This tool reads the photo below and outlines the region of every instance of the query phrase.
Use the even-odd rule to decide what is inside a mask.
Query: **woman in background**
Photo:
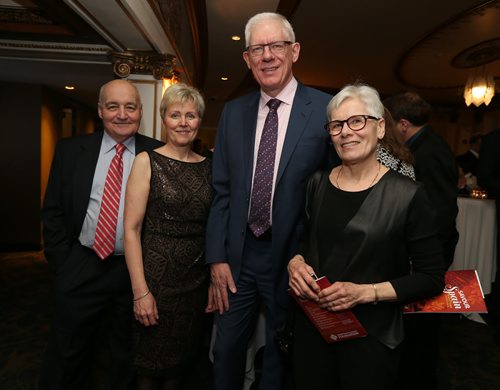
[[[413,164],[414,159],[411,153],[400,138],[398,133],[395,127],[395,123],[389,111],[385,107],[384,109],[385,135],[379,142],[377,145],[377,160],[387,167],[416,181]]]
[[[138,388],[142,390],[157,389],[179,389],[186,369],[192,362],[201,341],[204,309],[207,302],[208,272],[204,262],[205,228],[212,197],[211,176],[211,160],[192,152],[192,145],[201,124],[205,106],[203,99],[197,90],[184,84],[175,84],[167,89],[160,104],[160,112],[166,133],[167,144],[149,153],[141,153],[136,157],[127,185],[124,226],[125,232],[125,255],[134,294],[134,312],[136,320],[134,365],[137,370]]]

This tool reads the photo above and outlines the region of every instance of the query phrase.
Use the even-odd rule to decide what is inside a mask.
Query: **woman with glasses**
[[[212,197],[211,176],[211,160],[193,152],[192,145],[201,124],[205,106],[202,96],[197,90],[181,83],[168,87],[160,104],[160,112],[166,135],[167,144],[151,152],[139,154],[136,158],[127,184],[124,225],[125,235],[125,255],[134,295],[133,305],[136,322],[134,363],[137,373],[138,390],[160,389],[179,389],[187,368],[193,369],[193,361],[200,346],[204,320],[204,309],[207,302],[208,270],[204,262],[205,228]]]
[[[295,314],[292,358],[297,389],[390,389],[394,383],[400,358],[400,344],[404,339],[401,308],[404,303],[440,294],[444,283],[443,261],[430,206],[421,185],[382,164],[377,160],[377,147],[385,135],[384,108],[376,90],[366,85],[348,85],[332,99],[327,107],[329,122],[325,125],[342,164],[329,171],[316,173],[308,183],[306,209],[306,232],[297,255],[290,260],[288,267],[291,289],[296,295],[315,301],[323,309],[334,312],[351,309],[368,333],[366,337],[327,344],[305,315],[297,308]],[[333,285],[321,290],[315,280],[316,276],[326,276]]]

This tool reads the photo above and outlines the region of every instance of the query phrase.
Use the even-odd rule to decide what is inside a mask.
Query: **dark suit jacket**
[[[478,163],[479,159],[469,150],[467,152],[457,157],[457,161],[458,165],[463,169],[464,174],[469,173],[470,173],[474,176],[477,176],[478,167]]]
[[[233,277],[236,283],[240,271],[248,217],[252,180],[255,136],[260,92],[256,92],[231,101],[225,105],[218,128],[213,163],[213,183],[215,192],[207,227],[207,244],[206,259],[207,263],[226,262],[230,264]],[[295,252],[297,238],[303,231],[303,210],[306,184],[309,176],[322,166],[327,164],[330,147],[328,134],[323,128],[326,118],[326,107],[331,97],[319,91],[305,86],[299,83],[294,100],[278,169],[272,211],[272,230],[273,274],[279,302],[287,303],[287,290],[288,276],[286,270],[286,265]]]
[[[89,201],[93,179],[103,136],[103,132],[97,132],[92,134],[59,140],[53,159],[42,212],[43,231],[45,255],[53,269],[57,269],[65,260],[72,246],[78,239],[82,227]],[[164,143],[139,134],[135,134],[135,141],[136,154],[159,147]]]
[[[478,185],[488,191],[490,195],[497,198],[497,204],[500,197],[500,129],[497,129],[483,136],[480,154],[478,172]]]
[[[455,222],[458,211],[457,201],[458,189],[458,171],[454,155],[446,141],[433,131],[433,129],[428,125],[421,129],[420,133],[409,146],[415,158],[415,174],[417,181],[422,182],[428,197],[435,210],[439,237],[443,245],[443,255],[445,263],[447,267],[452,264],[456,244],[458,241],[458,233]]]

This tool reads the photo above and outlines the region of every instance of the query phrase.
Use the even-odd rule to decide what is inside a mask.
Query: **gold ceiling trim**
[[[169,54],[159,54],[155,52],[141,51],[135,51],[129,50],[122,52],[109,52],[109,56],[113,65],[113,71],[118,77],[125,78],[133,74],[141,74],[152,75],[154,78],[159,80],[164,78],[169,79],[175,76],[176,57]]]

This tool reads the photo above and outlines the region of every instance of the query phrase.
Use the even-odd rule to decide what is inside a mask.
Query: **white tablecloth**
[[[495,201],[488,200],[458,197],[458,206],[459,210],[456,221],[458,231],[460,236],[456,249],[453,263],[450,268],[451,270],[476,269],[485,295],[491,293],[491,284],[495,281],[496,263],[496,216]]]

